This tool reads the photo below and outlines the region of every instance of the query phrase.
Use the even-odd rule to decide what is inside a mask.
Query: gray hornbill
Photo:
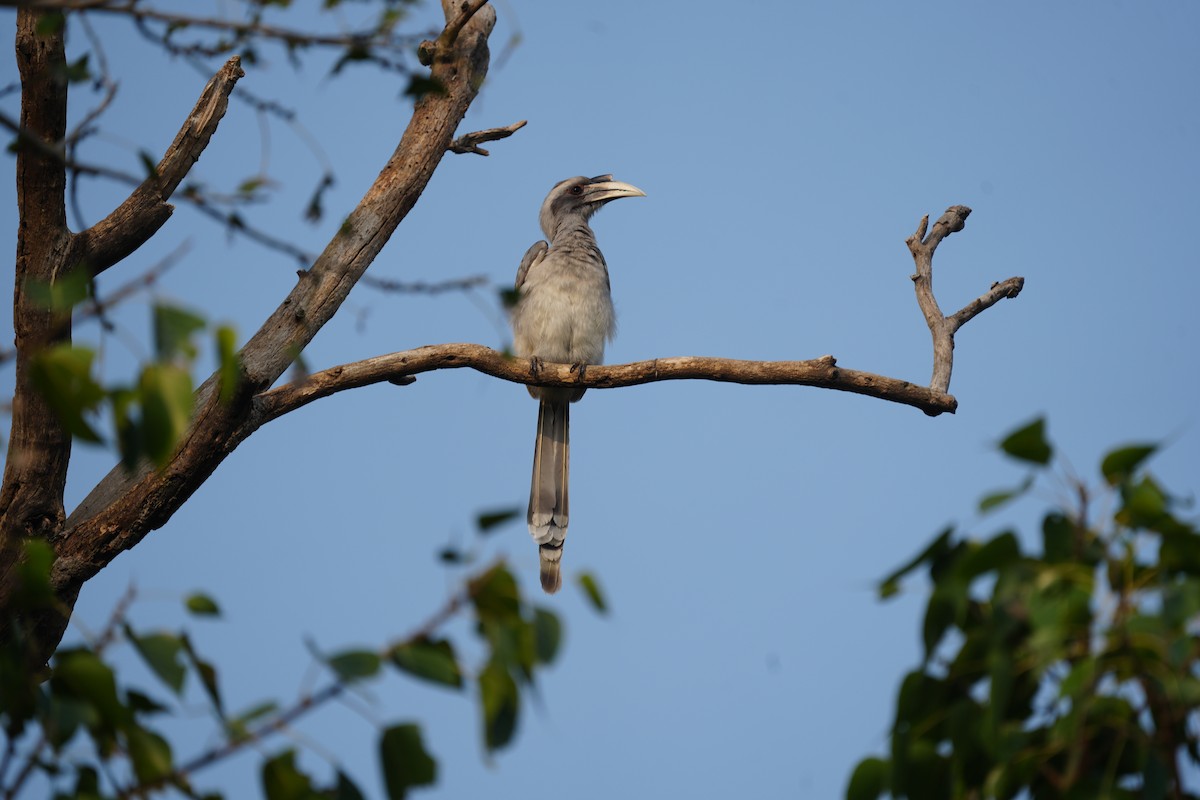
[[[524,254],[516,277],[517,301],[512,314],[515,354],[529,359],[535,374],[541,362],[572,364],[581,368],[602,362],[605,344],[615,333],[616,324],[607,266],[587,221],[606,203],[617,198],[643,196],[642,190],[604,175],[591,178],[575,177],[559,182],[549,193],[540,209],[540,225],[548,241],[538,241]],[[578,401],[586,390],[530,386],[529,394],[540,401],[527,522],[532,539],[539,545],[541,585],[547,593],[555,593],[561,586],[560,561],[568,524],[569,404]]]

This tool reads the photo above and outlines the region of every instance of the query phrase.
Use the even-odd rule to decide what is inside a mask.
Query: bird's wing
[[[527,251],[522,259],[516,276],[515,285],[515,289],[521,289],[530,268],[540,262],[543,258],[549,247],[546,241],[542,240],[533,244]]]

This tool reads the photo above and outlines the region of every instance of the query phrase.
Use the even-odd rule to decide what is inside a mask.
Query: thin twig
[[[474,288],[487,285],[491,280],[485,275],[478,275],[436,282],[414,281],[408,282],[382,278],[369,275],[364,275],[360,282],[382,292],[433,295],[454,291],[464,291]]]

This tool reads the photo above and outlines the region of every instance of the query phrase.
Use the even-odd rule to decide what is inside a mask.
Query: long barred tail
[[[527,521],[531,536],[540,547],[540,572],[542,587],[548,593],[555,593],[561,586],[560,564],[568,523],[569,432],[569,403],[565,400],[544,400],[540,402]]]

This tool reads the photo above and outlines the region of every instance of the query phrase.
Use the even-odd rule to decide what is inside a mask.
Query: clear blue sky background
[[[951,521],[981,535],[1017,523],[1028,538],[1054,487],[990,519],[974,513],[979,496],[1024,474],[993,451],[1003,433],[1041,413],[1077,474],[1094,482],[1099,455],[1131,440],[1170,440],[1154,470],[1184,494],[1200,488],[1197,213],[1200,7],[1188,2],[954,3],[524,3],[500,1],[493,56],[516,34],[521,41],[491,73],[462,130],[530,121],[486,158],[450,155],[370,273],[385,278],[429,281],[482,273],[504,287],[538,231],[537,210],[549,186],[568,175],[611,172],[649,195],[611,205],[593,223],[610,266],[620,325],[610,363],[681,354],[795,360],[833,353],[842,365],[924,383],[931,368],[929,337],[913,297],[905,240],[921,217],[960,203],[974,208],[966,229],[943,243],[934,265],[938,298],[952,312],[1004,277],[1024,275],[1026,290],[960,331],[952,383],[960,412],[936,418],[869,398],[814,389],[675,382],[591,393],[573,410],[572,523],[565,568],[596,572],[612,605],[600,619],[573,588],[547,601],[567,622],[565,652],[540,683],[541,709],[526,705],[514,747],[485,760],[473,701],[395,676],[369,686],[371,712],[335,707],[304,722],[305,765],[320,771],[330,753],[377,796],[376,722],[418,719],[441,766],[438,786],[421,797],[839,797],[857,759],[883,750],[899,679],[917,662],[923,582],[881,605],[873,585]],[[522,387],[461,370],[337,395],[269,425],[241,447],[173,520],[86,585],[76,615],[96,630],[130,582],[142,593],[132,617],[140,627],[187,625],[200,648],[222,667],[222,687],[233,709],[270,697],[286,703],[312,682],[305,636],[327,649],[382,644],[420,624],[461,576],[434,564],[447,542],[471,542],[478,511],[525,504],[536,409]],[[320,226],[300,219],[322,166],[289,127],[270,121],[266,171],[279,187],[276,202],[247,211],[248,219],[317,251],[389,156],[410,112],[401,79],[354,67],[332,80],[320,55],[297,73],[269,46],[241,85],[296,109],[338,174]],[[251,334],[296,281],[292,261],[227,234],[183,204],[151,245],[101,279],[102,292],[147,268],[185,241],[192,247],[156,292]],[[360,287],[304,355],[314,369],[429,343],[468,341],[504,346],[491,294],[398,298]],[[206,79],[161,55],[122,22],[96,21],[121,92],[83,158],[137,172],[137,150],[163,151]],[[259,121],[249,107],[235,103],[193,176],[226,191],[257,172],[263,159]],[[109,379],[132,375],[149,327],[144,303],[121,311],[122,335],[103,340]],[[521,523],[486,540],[482,552],[508,555],[528,592],[536,592],[536,554]],[[253,752],[197,778],[241,798],[259,790]],[[69,479],[70,508],[113,463],[110,451],[79,446]],[[185,620],[179,599],[198,587],[216,596],[226,613],[220,622]],[[100,218],[126,190],[89,180],[80,198],[87,223]],[[212,742],[197,694],[192,694],[183,756]],[[14,198],[4,192],[0,251],[14,252]],[[363,9],[350,4],[326,24],[350,26]],[[4,158],[0,185],[13,186],[13,160]],[[11,55],[2,61],[4,83],[17,76]],[[87,46],[75,28],[72,53]]]

